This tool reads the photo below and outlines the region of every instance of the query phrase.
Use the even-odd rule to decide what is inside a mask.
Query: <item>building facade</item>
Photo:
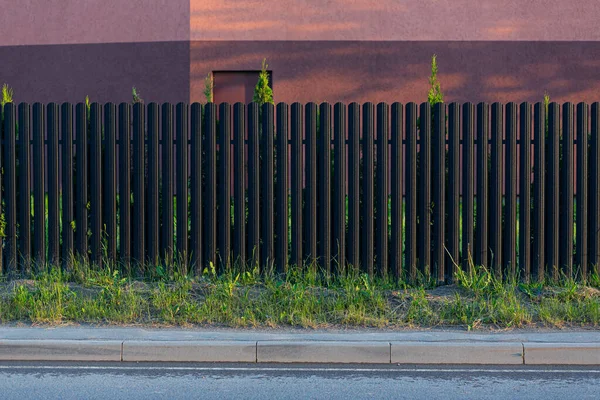
[[[211,72],[215,78],[214,101],[249,101],[262,60],[266,57],[271,76],[275,102],[393,102],[426,101],[431,55],[437,54],[440,81],[446,102],[541,101],[546,90],[553,101],[600,101],[600,31],[597,27],[600,5],[597,0],[562,1],[558,0],[341,0],[44,0],[3,1],[0,14],[0,84],[6,83],[13,88],[16,102],[81,102],[88,94],[91,101],[108,102],[131,101],[131,88],[135,86],[145,102],[204,102],[204,78]]]

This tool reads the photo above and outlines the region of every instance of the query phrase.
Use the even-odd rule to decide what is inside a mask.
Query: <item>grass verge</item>
[[[32,277],[0,281],[0,319],[1,323],[18,322],[44,324],[87,323],[117,325],[264,327],[297,327],[316,328],[337,327],[420,328],[457,326],[468,329],[534,327],[597,327],[600,321],[600,279],[593,275],[585,284],[566,279],[557,284],[533,283],[528,284],[512,279],[501,283],[485,268],[473,268],[471,273],[458,272],[457,284],[435,287],[424,279],[416,286],[381,278],[373,278],[348,270],[330,279],[306,269],[291,268],[284,277],[272,273],[260,274],[256,271],[232,271],[219,275],[209,268],[201,277],[188,277],[175,272],[168,276],[158,267],[158,272],[140,279],[120,275],[119,269],[108,268],[96,269],[77,263],[72,271],[65,272],[55,268],[46,270]]]

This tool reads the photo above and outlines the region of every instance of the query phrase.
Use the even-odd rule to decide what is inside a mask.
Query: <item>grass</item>
[[[423,276],[420,284],[413,286],[383,278],[374,278],[349,270],[329,278],[308,269],[291,268],[286,276],[235,269],[218,275],[213,268],[206,269],[202,276],[194,277],[180,274],[177,268],[156,267],[138,279],[122,275],[119,268],[98,269],[76,262],[70,273],[55,268],[45,270],[28,279],[17,279],[0,281],[0,319],[1,323],[18,322],[41,324],[90,323],[97,324],[174,326],[283,327],[323,328],[328,327],[367,327],[390,328],[415,327],[462,327],[466,329],[536,327],[597,327],[600,322],[600,279],[595,275],[583,284],[566,278],[557,284],[523,283],[515,279],[499,282],[486,268],[473,268],[469,274],[458,270],[457,284],[435,287]]]

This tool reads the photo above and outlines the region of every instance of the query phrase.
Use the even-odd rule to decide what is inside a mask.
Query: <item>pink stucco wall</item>
[[[81,102],[87,94],[92,101],[107,102],[131,101],[131,87],[136,86],[145,101],[189,101],[189,0],[26,0],[12,1],[0,1],[0,84],[7,83],[13,88],[16,101],[36,102],[64,101]]]
[[[90,43],[107,43],[185,41],[189,40],[189,0],[18,0],[3,0],[0,5],[0,46]]]
[[[600,3],[596,0],[414,0],[190,0],[190,40],[415,40],[600,40],[600,31],[597,27],[600,13]]]
[[[199,40],[600,40],[600,32],[597,28],[597,17],[600,13],[600,2],[593,0],[566,1],[562,0],[447,0],[157,0],[22,0],[17,2],[4,1],[0,15],[0,45],[59,44]]]
[[[448,101],[540,101],[546,89],[555,101],[598,101],[600,90],[600,32],[597,28],[597,17],[600,13],[600,2],[593,0],[570,2],[559,0],[424,0],[417,1],[400,0],[190,0],[190,81],[191,101],[202,101],[203,77],[211,70],[251,70],[259,68],[262,58],[266,57],[273,72],[275,101],[359,101],[421,101],[426,98],[431,55],[438,54],[440,80]]]
[[[273,73],[275,101],[374,101],[422,101],[427,94],[430,56],[438,53],[439,77],[447,101],[539,101],[546,89],[556,101],[598,101],[600,87],[600,31],[597,27],[600,4],[597,0],[566,1],[562,0],[341,0],[49,0],[42,1],[24,0],[0,5],[0,84],[7,83],[14,88],[17,101],[80,101],[87,95],[98,101],[129,101],[132,85],[137,87],[145,101],[203,101],[204,76],[211,71],[257,70],[265,56]]]

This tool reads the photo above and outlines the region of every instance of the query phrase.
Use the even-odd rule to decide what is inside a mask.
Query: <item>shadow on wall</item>
[[[132,87],[135,86],[146,103],[154,101],[176,103],[181,101],[188,102],[190,97],[189,75],[190,55],[189,42],[151,42],[147,43],[124,43],[61,45],[11,46],[0,47],[0,60],[5,60],[0,70],[0,85],[5,82],[14,90],[15,102],[84,102],[87,94],[92,102],[131,102]]]
[[[210,70],[256,70],[265,56],[273,73],[275,102],[313,101],[372,102],[420,102],[426,100],[429,82],[431,54],[438,54],[439,78],[446,102],[542,101],[544,91],[548,91],[554,101],[600,101],[600,42],[524,42],[520,41],[466,42],[430,42],[414,41],[408,42],[312,41],[222,41],[203,42],[195,41],[190,46],[191,101],[205,102],[203,94],[204,78]]]
[[[546,89],[554,102],[600,101],[600,42],[427,42],[291,41],[213,41],[209,42],[169,42],[0,47],[0,59],[5,60],[0,71],[0,84],[6,83],[14,90],[16,102],[83,102],[87,94],[92,102],[131,102],[131,88],[135,85],[145,102],[204,102],[204,79],[210,71],[257,71],[265,56],[273,76],[274,102],[363,102],[426,101],[431,55],[438,54],[439,78],[446,102],[541,101]]]

